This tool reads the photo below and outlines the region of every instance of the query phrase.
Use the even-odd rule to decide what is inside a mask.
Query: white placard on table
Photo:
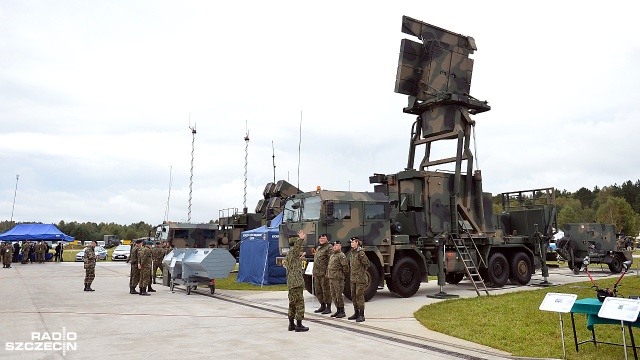
[[[313,262],[308,262],[305,272],[305,275],[313,275]]]
[[[565,313],[569,313],[573,305],[577,298],[577,294],[551,293],[547,293],[540,306],[538,310]]]
[[[630,322],[634,322],[637,320],[640,309],[640,300],[614,297],[606,297],[599,311],[598,316],[602,318],[624,321]]]

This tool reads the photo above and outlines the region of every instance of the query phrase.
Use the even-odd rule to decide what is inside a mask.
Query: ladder
[[[469,279],[473,285],[478,296],[481,296],[480,291],[484,291],[488,296],[489,293],[485,283],[478,270],[477,266],[473,260],[469,251],[463,239],[457,236],[452,234],[451,239],[459,255],[462,260],[465,270]],[[475,247],[475,243],[473,243],[473,239],[471,237],[470,239]],[[476,250],[477,253],[477,247]]]

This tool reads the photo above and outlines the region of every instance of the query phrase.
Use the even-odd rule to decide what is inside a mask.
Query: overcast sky
[[[272,142],[275,150],[275,180],[286,179],[306,191],[316,189],[373,191],[367,178],[374,173],[394,173],[405,168],[413,116],[402,113],[407,97],[393,92],[400,44],[402,14],[475,38],[477,48],[470,94],[489,103],[493,110],[475,116],[478,165],[483,173],[483,190],[494,193],[544,187],[574,190],[640,179],[637,135],[640,129],[640,31],[637,18],[640,2],[567,1],[555,2],[403,1],[378,3],[367,1],[18,1],[0,0],[0,220],[10,220],[18,175],[13,221],[65,222],[161,223],[169,200],[169,220],[186,221],[188,214],[192,137],[190,127],[196,125],[191,222],[204,222],[218,218],[219,209],[243,207],[245,162],[245,132],[249,131],[246,203],[253,212],[266,183],[274,179]]]

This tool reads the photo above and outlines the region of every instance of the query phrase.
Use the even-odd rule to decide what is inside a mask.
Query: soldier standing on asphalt
[[[20,251],[20,246],[17,241],[13,245],[13,262],[18,262],[18,258]]]
[[[36,255],[36,259],[38,263],[44,263],[45,257],[45,252],[47,248],[47,247],[44,243],[44,241],[40,241],[36,246],[35,249]]]
[[[304,317],[304,313],[305,307],[303,294],[304,282],[303,278],[302,259],[305,255],[302,245],[307,235],[302,230],[298,230],[298,238],[291,238],[290,243],[291,247],[285,258],[284,263],[286,269],[288,293],[289,304],[288,313],[289,322],[288,331],[302,332],[310,330],[301,324]],[[294,317],[297,322],[294,326]]]
[[[321,234],[319,238],[319,246],[315,249],[313,270],[313,278],[316,295],[321,307],[314,311],[315,313],[330,314],[331,312],[331,295],[329,285],[329,280],[326,275],[329,258],[332,252],[332,246],[328,242],[327,234]]]
[[[327,274],[330,284],[330,291],[332,299],[337,309],[336,313],[332,314],[331,317],[342,318],[346,316],[344,306],[343,293],[345,276],[348,271],[348,266],[346,256],[342,251],[341,242],[335,241],[333,248],[333,252],[329,260]]]
[[[139,284],[140,290],[140,295],[148,296],[147,287],[149,292],[156,292],[151,287],[151,277],[152,255],[151,244],[152,246],[153,242],[149,240],[147,240],[144,247],[141,248],[138,255],[139,259],[138,264],[138,269],[140,269],[140,280]]]
[[[356,322],[361,322],[365,321],[364,312],[365,303],[364,292],[366,285],[366,272],[369,267],[369,261],[365,253],[362,249],[362,242],[356,237],[351,237],[351,243],[350,260],[349,264],[350,268],[350,286],[352,299],[354,307],[354,315],[347,318],[350,320],[356,320]]]
[[[22,254],[22,259],[21,263],[24,264],[28,263],[29,259],[29,257],[30,245],[31,245],[29,240],[25,241],[27,242],[23,242],[21,250]]]
[[[84,267],[86,274],[84,282],[85,288],[84,286],[84,291],[95,291],[90,287],[95,277],[96,256],[94,250],[97,244],[95,240],[92,240],[90,246],[85,249],[84,256]]]
[[[3,260],[3,268],[11,268],[11,264],[13,255],[13,245],[9,242],[11,241],[5,241],[2,247],[1,245],[0,248]]]
[[[140,280],[140,270],[138,266],[140,248],[143,240],[137,239],[133,245],[130,251],[130,255],[129,260],[131,266],[130,275],[130,294],[139,294],[135,289],[138,284]]]
[[[156,242],[154,247],[152,251],[153,263],[152,275],[153,277],[153,284],[156,284],[156,276],[158,268],[159,268],[162,274],[163,271],[163,264],[162,262],[165,255],[165,250],[164,248],[160,246],[160,242]],[[150,287],[150,291],[152,290]]]

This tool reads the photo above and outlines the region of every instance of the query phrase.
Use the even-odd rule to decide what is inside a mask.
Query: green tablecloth
[[[598,317],[598,313],[603,303],[596,298],[586,298],[584,299],[576,300],[571,310],[571,313],[581,313],[587,315],[587,327],[589,330],[593,330],[593,326],[597,324],[616,324],[620,325],[620,321]],[[625,326],[630,324],[632,326],[640,328],[640,318],[633,323],[625,322]]]

